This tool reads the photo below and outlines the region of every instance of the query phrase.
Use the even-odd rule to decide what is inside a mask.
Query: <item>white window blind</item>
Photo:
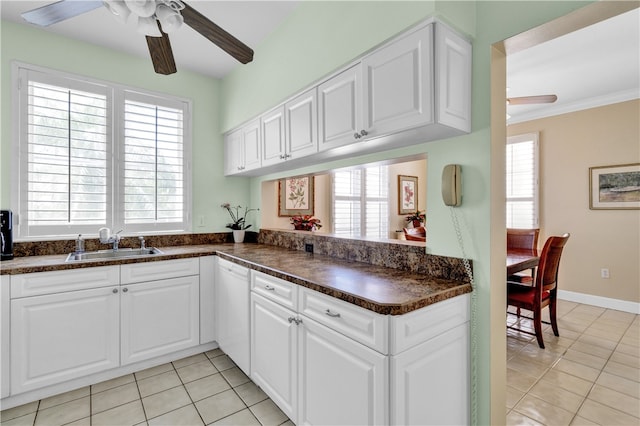
[[[107,220],[107,199],[110,194],[108,186],[110,158],[109,139],[110,135],[108,124],[110,99],[104,87],[83,82],[61,85],[58,80],[41,73],[31,72],[26,80],[23,125],[26,142],[22,148],[24,167],[20,177],[25,181],[21,203],[31,232],[37,234],[47,234],[60,227],[67,228],[74,227],[80,230],[104,225]]]
[[[185,178],[183,132],[183,110],[135,100],[135,96],[130,95],[131,99],[125,99],[124,124],[124,218],[125,224],[148,224],[178,222],[184,222],[184,182]]]
[[[15,65],[14,70],[17,100],[15,114],[20,129],[14,147],[18,162],[12,185],[15,224],[14,229],[17,239],[47,236],[61,237],[82,234],[96,234],[99,228],[105,226],[131,234],[153,231],[189,231],[190,174],[189,101],[136,91],[116,85],[29,66]]]
[[[388,238],[388,172],[386,166],[374,166],[374,167],[340,170],[333,173],[333,232],[338,235],[353,237],[366,237]]]
[[[509,137],[507,141],[506,152],[506,216],[508,228],[539,228],[538,203],[539,184],[538,169],[538,134],[528,134]]]

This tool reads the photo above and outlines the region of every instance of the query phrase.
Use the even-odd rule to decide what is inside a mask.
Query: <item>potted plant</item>
[[[300,215],[291,217],[290,221],[294,226],[294,230],[314,231],[321,228],[322,226],[319,219],[315,218],[311,215]]]
[[[241,216],[240,211],[242,206],[238,205],[233,207],[228,203],[224,203],[220,206],[227,210],[233,221],[225,226],[233,231],[234,242],[243,242],[245,234],[245,230],[251,227],[251,224],[246,225],[246,218],[248,213],[252,211],[257,211],[260,209],[250,209],[247,207],[244,208],[244,212]]]
[[[426,216],[424,211],[420,212],[422,211],[417,210],[415,213],[412,213],[406,217],[406,221],[412,223],[414,228],[417,228],[423,225],[426,219]]]

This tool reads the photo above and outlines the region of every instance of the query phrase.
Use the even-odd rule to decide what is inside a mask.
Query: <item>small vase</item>
[[[413,227],[416,228],[420,228],[418,227],[422,226],[420,221],[418,220],[413,220]]]
[[[241,243],[244,241],[245,235],[245,230],[232,230],[233,234],[234,242],[237,243]]]

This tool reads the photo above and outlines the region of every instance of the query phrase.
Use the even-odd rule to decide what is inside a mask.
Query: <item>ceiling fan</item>
[[[557,99],[556,95],[550,94],[552,95],[544,95],[530,96],[516,97],[506,98],[507,105],[524,105],[533,104],[554,103]]]
[[[172,74],[177,71],[168,34],[174,32],[184,23],[218,46],[241,63],[245,64],[253,60],[253,50],[190,6],[181,0],[87,0],[83,1],[71,0],[62,0],[26,12],[21,15],[26,21],[39,26],[48,26],[104,6],[122,23],[126,23],[128,19],[137,19],[137,30],[145,35],[155,72],[164,75]]]

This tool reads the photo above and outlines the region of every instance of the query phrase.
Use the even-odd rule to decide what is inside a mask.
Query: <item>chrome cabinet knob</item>
[[[361,138],[362,136],[357,132],[355,133],[354,134],[354,138],[357,139]]]
[[[125,293],[128,292],[128,288],[124,287],[126,288],[122,288],[124,289],[122,290],[124,294]]]
[[[117,294],[118,293],[118,289],[116,288],[115,287],[112,291],[112,293]]]
[[[362,138],[363,137],[368,135],[368,132],[365,130],[361,130],[360,134]]]

